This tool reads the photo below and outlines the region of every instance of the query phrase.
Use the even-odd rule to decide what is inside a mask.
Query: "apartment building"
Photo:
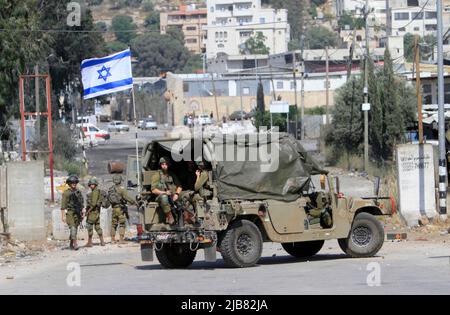
[[[280,53],[288,50],[288,43],[290,39],[290,29],[287,20],[287,10],[283,9],[279,10],[261,6],[261,0],[207,0],[207,7],[208,13],[206,31],[207,29],[206,49],[208,59],[215,58],[218,54],[237,55],[245,54],[242,48],[244,43],[252,36],[260,32],[265,36],[265,44],[269,49],[270,54]]]
[[[183,32],[185,40],[185,45],[188,49],[190,51],[197,54],[203,53],[205,49],[205,45],[206,31],[202,28],[207,25],[207,12],[206,8],[198,8],[194,5],[181,5],[177,11],[160,12],[160,30],[162,34],[165,34],[168,27],[179,27]]]

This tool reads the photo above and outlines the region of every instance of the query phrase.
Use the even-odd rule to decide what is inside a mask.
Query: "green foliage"
[[[130,43],[136,35],[136,26],[133,22],[133,18],[129,16],[125,15],[118,15],[113,17],[112,22],[112,26],[111,24],[112,29],[115,33],[117,40],[128,45],[130,44]]]
[[[102,32],[106,32],[108,29],[108,28],[105,22],[102,21],[100,22],[95,23],[95,30],[102,31]]]
[[[244,43],[244,47],[245,48],[241,49],[241,53],[246,54],[244,53],[255,54],[269,54],[269,49],[265,44],[265,40],[267,39],[263,34],[262,32],[256,32],[256,34],[245,41],[247,42]]]
[[[201,55],[191,55],[184,66],[181,72],[182,73],[194,73],[199,71],[203,71],[203,59]]]
[[[259,111],[257,111],[255,115],[255,124],[256,128],[265,127],[270,128],[271,126],[270,112],[268,111],[267,111],[263,113]],[[274,127],[278,127],[280,132],[285,132],[287,131],[286,126],[286,114],[272,114],[272,126]]]
[[[171,26],[167,28],[166,32],[167,36],[184,44],[184,34],[182,30],[178,27]]]
[[[342,29],[345,29],[346,24],[347,25],[348,25],[352,31],[355,27],[358,31],[359,30],[363,29],[365,24],[363,19],[360,17],[355,17],[347,12],[346,12],[339,18],[338,22],[338,26]]]
[[[305,110],[305,114],[308,115],[324,115],[326,114],[326,110],[325,106],[315,106],[317,107],[310,108],[306,108]]]
[[[142,9],[145,11],[149,12],[154,10],[154,5],[152,0],[143,0],[142,3]]]
[[[435,36],[431,34],[421,37],[419,35],[420,59],[423,60],[432,59],[433,51],[434,53],[434,48],[437,42]],[[415,41],[415,35],[410,33],[406,33],[403,38],[404,44],[404,55],[405,59],[409,62],[413,62],[415,57],[415,47],[414,49]]]
[[[384,67],[380,70],[375,70],[373,62],[369,59],[368,70],[368,94],[371,107],[369,114],[369,141],[371,157],[381,165],[387,160],[392,158],[394,147],[404,139],[404,133],[407,125],[415,120],[416,112],[415,106],[416,100],[414,89],[407,85],[405,81],[395,76],[391,58],[388,50],[386,50]],[[363,113],[360,106],[364,102],[363,89],[363,78],[353,78],[337,92],[332,124],[326,136],[326,143],[332,146],[332,155],[336,160],[344,155],[348,156],[361,154],[363,142]]]
[[[144,25],[144,27],[149,30],[153,30],[158,31],[160,30],[160,16],[159,12],[153,11],[145,18]]]
[[[308,11],[309,15],[313,18],[317,18],[318,15],[317,10],[317,6],[316,4],[312,2],[310,7]]]
[[[158,76],[161,70],[163,70],[175,72],[183,69],[190,57],[189,51],[185,48],[184,43],[176,38],[171,37],[169,34],[149,33],[139,36],[134,39],[131,45],[133,51],[133,55],[138,58],[139,62],[135,67],[133,73],[136,76]]]
[[[106,45],[107,48],[109,53],[113,53],[124,50],[128,48],[128,45],[123,43],[119,41],[114,41],[112,42],[108,42]]]
[[[322,26],[312,26],[308,31],[306,37],[306,45],[311,49],[323,49],[328,46],[328,47],[332,47],[336,46],[337,42],[336,34],[327,28]]]

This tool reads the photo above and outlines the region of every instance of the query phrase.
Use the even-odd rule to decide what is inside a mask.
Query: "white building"
[[[250,37],[260,32],[265,36],[265,45],[268,47],[271,54],[284,52],[288,50],[288,43],[290,39],[290,29],[287,19],[287,10],[284,9],[278,10],[267,8],[261,6],[261,0],[207,0],[208,20],[206,29],[207,31],[206,50],[208,59],[214,58],[220,53],[224,53],[228,55],[238,55],[242,54],[241,47]]]
[[[391,8],[392,20],[392,34],[401,36],[409,33],[422,36],[429,35],[435,35],[437,28],[437,21],[436,6],[435,5],[431,6],[427,6],[423,9],[420,7],[396,8]],[[444,25],[444,29],[448,29],[448,24]]]

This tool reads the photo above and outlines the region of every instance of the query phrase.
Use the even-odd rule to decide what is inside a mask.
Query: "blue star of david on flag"
[[[106,68],[104,64],[103,66],[100,70],[96,71],[100,74],[99,75],[98,79],[102,79],[106,82],[108,77],[111,76],[112,76],[110,72],[111,67]],[[102,74],[105,73],[105,75]]]
[[[83,60],[81,64],[81,69],[83,88],[83,98],[88,99],[107,94],[130,89],[133,87],[133,81],[131,65],[131,53],[129,49],[105,57]]]

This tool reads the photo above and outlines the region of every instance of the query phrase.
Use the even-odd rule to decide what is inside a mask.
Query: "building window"
[[[227,38],[227,32],[224,32],[224,38]]]
[[[394,18],[396,20],[409,20],[409,12],[398,12],[400,13],[395,13]]]
[[[265,23],[265,18],[264,17],[260,17],[260,23],[263,24]]]
[[[295,90],[295,85],[294,81],[291,81],[290,84],[290,88],[291,90]]]
[[[248,87],[244,87],[242,91],[243,95],[249,95],[250,93],[250,89]]]
[[[428,31],[436,31],[437,29],[437,25],[435,24],[426,24],[425,26],[425,30]]]
[[[187,38],[186,41],[186,43],[190,44],[194,44],[197,43],[197,39],[193,38]]]
[[[189,84],[188,82],[184,82],[183,85],[183,92],[187,93],[188,91],[189,93]]]
[[[252,69],[256,67],[255,62],[255,60],[253,59],[245,59],[247,60],[243,60],[243,69]]]
[[[361,42],[362,40],[362,36],[361,35],[357,35],[356,37],[356,41]]]
[[[432,11],[428,11],[426,12],[425,13],[425,18],[428,19],[437,19],[437,13]]]
[[[420,31],[420,27],[414,27],[414,31],[418,31],[416,32]]]
[[[424,13],[423,12],[419,12],[417,13],[413,13],[412,15],[414,20],[422,20],[424,16]]]
[[[185,29],[188,31],[195,31],[197,28],[194,26],[189,26]]]
[[[402,28],[399,28],[400,33],[401,32],[405,32],[406,31],[405,27],[400,27]]]
[[[277,89],[284,89],[284,82],[282,81],[278,81],[277,84]]]

